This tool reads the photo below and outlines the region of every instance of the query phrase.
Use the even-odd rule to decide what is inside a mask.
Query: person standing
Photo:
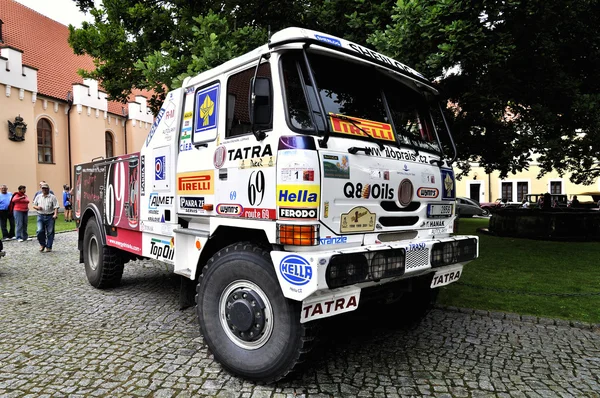
[[[66,183],[63,187],[63,205],[65,210],[64,213],[64,218],[65,222],[69,222],[73,221],[72,216],[72,212],[71,193],[70,188]]]
[[[20,242],[32,240],[32,238],[28,236],[27,227],[28,229],[28,219],[29,205],[30,201],[26,193],[26,187],[22,185],[18,187],[18,191],[14,194],[12,199],[13,209],[13,213],[16,224],[16,237],[18,240]]]
[[[43,190],[42,189],[42,185],[44,184],[48,184],[44,180],[39,183],[39,191],[37,191],[34,195],[33,200],[35,200],[37,196],[42,194]],[[54,195],[54,192],[51,190],[48,192],[53,195]]]
[[[57,199],[54,195],[50,193],[49,187],[47,183],[43,183],[41,187],[42,189],[42,194],[37,196],[34,200],[33,204],[34,204],[33,208],[38,211],[37,226],[37,238],[40,245],[40,252],[51,252],[55,231],[54,232],[55,221],[58,215],[59,204]]]
[[[15,221],[12,213],[9,209],[12,197],[12,193],[8,191],[7,186],[3,184],[0,187],[0,227],[2,231],[3,237],[4,240],[8,240],[15,239]],[[9,224],[9,228],[7,230],[7,223]]]

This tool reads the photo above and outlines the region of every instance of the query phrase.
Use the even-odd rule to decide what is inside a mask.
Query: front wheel
[[[122,277],[124,266],[117,249],[102,244],[99,225],[92,219],[87,222],[84,233],[83,253],[86,275],[89,283],[93,286],[99,289],[116,286],[120,283]]]
[[[486,217],[490,215],[491,214],[489,209],[488,208],[484,208],[482,209],[483,211],[482,216],[486,216]]]
[[[221,250],[210,259],[205,267],[197,288],[197,313],[202,334],[206,343],[218,362],[225,368],[235,374],[254,381],[273,382],[282,378],[297,368],[312,347],[314,340],[310,324],[300,324],[300,303],[286,299],[283,295],[268,252],[250,243],[242,243],[229,246]]]

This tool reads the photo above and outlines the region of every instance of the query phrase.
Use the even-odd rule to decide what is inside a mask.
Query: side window
[[[251,133],[251,127],[249,111],[249,98],[252,80],[254,77],[255,67],[252,67],[229,77],[227,84],[227,126],[226,137],[228,138],[247,134]],[[271,78],[271,72],[269,63],[262,63],[258,70],[258,76]],[[271,124],[268,128],[272,128]]]
[[[105,134],[105,146],[106,158],[110,158],[114,156],[114,147],[113,138],[112,134],[108,131],[106,131]]]

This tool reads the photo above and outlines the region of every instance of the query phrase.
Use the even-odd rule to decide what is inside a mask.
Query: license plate
[[[427,214],[428,218],[447,217],[452,216],[453,212],[453,204],[428,204]]]
[[[462,272],[463,266],[461,265],[456,267],[455,267],[441,271],[437,271],[434,275],[430,288],[435,288],[447,285],[456,281],[460,278]]]

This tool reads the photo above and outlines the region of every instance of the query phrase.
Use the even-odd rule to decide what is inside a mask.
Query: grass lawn
[[[480,239],[480,257],[466,266],[459,282],[442,288],[439,303],[445,305],[495,311],[511,312],[553,318],[559,318],[600,324],[600,242],[559,242],[499,237],[477,233],[476,228],[487,227],[489,220],[484,218],[460,219],[458,233],[478,235]],[[562,296],[523,294],[528,292],[539,294],[575,294],[596,293],[596,295]],[[461,282],[484,287],[480,289],[461,284]],[[513,292],[492,291],[488,288],[508,290]]]
[[[55,223],[55,232],[67,231],[76,229],[76,225],[75,221],[71,222],[64,222],[64,215],[60,212],[58,216]],[[27,231],[29,236],[35,239],[36,235],[37,223],[37,216],[28,216],[28,224]]]

